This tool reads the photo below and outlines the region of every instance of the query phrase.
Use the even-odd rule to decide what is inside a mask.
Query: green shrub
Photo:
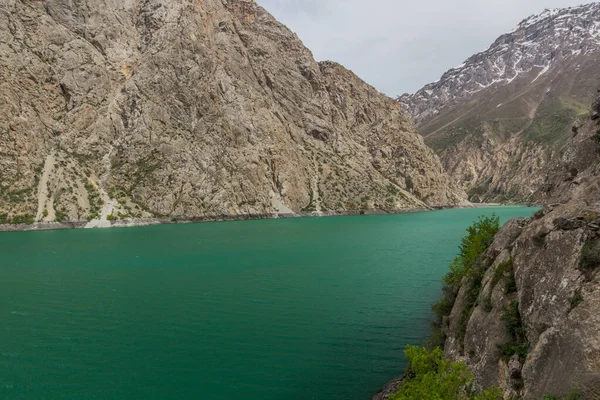
[[[7,224],[8,222],[8,214],[4,213],[0,213],[0,224]]]
[[[4,195],[4,198],[8,201],[14,203],[21,203],[27,201],[30,197],[33,191],[33,188],[25,188],[23,189],[19,189],[11,191],[7,191]]]
[[[471,226],[467,230],[467,235],[462,239],[458,255],[449,266],[450,271],[444,278],[443,294],[441,300],[432,307],[434,318],[432,325],[432,336],[429,342],[429,347],[443,347],[446,336],[443,327],[444,317],[448,316],[452,309],[459,289],[462,284],[468,285],[469,289],[459,324],[458,338],[463,338],[470,317],[477,302],[482,286],[482,280],[486,270],[486,266],[479,259],[491,244],[494,236],[499,231],[499,217],[495,216],[489,217],[481,217]]]
[[[573,296],[568,298],[569,304],[570,302],[571,310],[572,310],[582,303],[584,300],[583,293],[582,295],[581,290],[576,290],[576,291]]]
[[[475,273],[475,268],[481,256],[491,244],[495,235],[499,230],[499,217],[494,216],[490,217],[481,217],[471,226],[467,230],[467,234],[461,241],[459,256],[450,264],[450,272],[444,279],[446,283],[459,285],[464,277],[468,278]]]
[[[493,307],[491,296],[489,296],[484,299],[484,311],[488,313],[492,311]]]
[[[505,282],[505,287],[504,289],[506,294],[514,293],[517,292],[516,280],[515,277],[514,272],[511,271]]]
[[[475,390],[475,383],[473,375],[463,363],[446,360],[441,349],[437,348],[431,351],[417,346],[407,346],[405,352],[410,364],[406,373],[407,379],[396,393],[391,396],[389,400],[411,400],[424,399],[447,400],[497,400],[502,398],[502,392],[497,386],[484,391]]]
[[[434,315],[442,317],[443,316],[450,315],[453,305],[454,301],[448,296],[444,296],[441,300],[436,303],[432,306],[432,310],[434,313]]]
[[[312,212],[316,211],[316,207],[314,198],[314,194],[311,188],[309,191],[309,203],[300,211],[305,212]]]
[[[462,342],[466,333],[467,326],[474,309],[477,304],[477,300],[481,291],[483,277],[485,270],[478,268],[477,270],[477,274],[472,276],[471,280],[467,284],[469,285],[469,289],[467,292],[466,297],[459,324],[459,329],[457,333],[457,338]]]
[[[101,199],[99,191],[88,181],[84,186],[88,194],[88,199],[90,206],[90,214],[87,219],[90,220],[96,219],[100,216],[101,209],[104,204],[104,200]]]
[[[585,244],[582,250],[580,262],[581,267],[586,270],[592,270],[600,266],[600,243],[596,241]]]
[[[513,261],[511,257],[509,260],[502,263],[498,265],[498,266],[494,272],[491,283],[491,290],[493,290],[501,279],[505,276],[506,272],[512,271],[513,269]]]
[[[502,318],[509,332],[514,339],[519,339],[522,333],[521,322],[521,318],[519,308],[519,303],[516,301],[512,301],[509,306],[503,308],[503,313]]]
[[[91,213],[88,217],[88,221],[91,221],[99,218],[99,214],[97,213]]]
[[[521,343],[507,342],[498,346],[502,356],[505,359],[507,359],[514,355],[518,355],[520,359],[526,359],[528,352],[528,343]]]
[[[257,204],[257,200],[246,200],[248,201],[244,201],[239,204],[240,207],[247,205],[251,206],[255,206]],[[122,205],[124,205],[123,203]]]
[[[55,221],[58,222],[63,222],[68,220],[68,214],[62,210],[57,209],[55,213]]]
[[[32,215],[28,214],[22,214],[24,215],[19,215],[12,217],[11,222],[11,224],[32,224],[35,222],[35,218]]]
[[[114,221],[118,220],[118,217],[113,214],[111,214],[107,216],[107,220],[110,221]]]
[[[553,396],[549,396],[551,395],[544,396],[543,400],[580,400],[582,397],[581,392],[577,390],[573,390],[569,395],[563,397]]]
[[[517,354],[521,360],[525,359],[528,353],[529,344],[523,327],[519,307],[519,303],[516,301],[512,301],[509,306],[503,308],[502,318],[505,324],[505,326],[510,336],[510,341],[498,346],[503,358],[508,358],[513,355]]]
[[[393,196],[394,196],[398,195],[400,192],[400,190],[394,186],[394,185],[390,183],[387,187],[387,192]]]
[[[442,296],[440,300],[432,306],[433,316],[433,320],[431,324],[432,332],[431,336],[428,342],[428,348],[444,347],[444,343],[446,339],[446,335],[444,329],[444,321],[445,317],[450,315],[455,301],[457,292],[454,288],[444,284],[442,291]]]

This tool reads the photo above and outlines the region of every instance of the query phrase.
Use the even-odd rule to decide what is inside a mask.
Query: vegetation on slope
[[[467,323],[475,306],[480,293],[482,280],[487,267],[482,263],[481,256],[491,244],[494,236],[500,229],[498,216],[492,217],[481,217],[471,226],[467,230],[467,235],[462,239],[459,254],[449,266],[450,271],[444,278],[443,296],[440,301],[433,306],[434,318],[432,326],[432,336],[430,340],[430,347],[443,347],[446,337],[444,330],[444,321],[451,313],[458,291],[463,284],[468,288],[468,297],[461,317],[458,337],[462,338],[466,330]]]
[[[574,391],[567,396],[563,397],[551,396],[552,395],[545,396],[543,400],[579,400],[583,397],[581,397],[581,393],[578,391]]]
[[[450,265],[450,271],[444,279],[443,295],[441,300],[432,307],[435,317],[432,327],[432,335],[428,347],[408,346],[405,351],[409,364],[406,374],[406,379],[399,391],[390,397],[391,400],[419,400],[423,399],[442,400],[496,400],[502,398],[502,392],[497,386],[482,392],[476,389],[473,375],[463,362],[452,362],[444,358],[442,350],[446,336],[444,330],[445,321],[451,313],[459,288],[463,285],[468,285],[468,298],[461,316],[460,327],[463,337],[467,322],[474,308],[481,289],[481,284],[486,267],[481,260],[483,254],[491,244],[495,235],[499,230],[499,216],[481,217],[467,229],[467,235],[462,239],[459,254]]]
[[[524,362],[528,353],[529,345],[522,322],[521,316],[519,310],[519,303],[516,301],[512,301],[508,307],[503,308],[502,318],[508,331],[511,339],[506,343],[499,345],[499,348],[503,357],[507,359],[515,354],[519,356],[521,362]]]
[[[483,391],[475,389],[474,377],[464,363],[450,361],[444,358],[441,348],[436,348],[431,351],[417,346],[407,346],[405,353],[409,361],[409,367],[406,375],[407,379],[398,392],[391,396],[389,400],[420,400],[424,399],[435,400],[497,400],[502,398],[502,391],[496,387]]]

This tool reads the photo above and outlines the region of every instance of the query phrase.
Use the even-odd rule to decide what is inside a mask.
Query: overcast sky
[[[296,32],[318,61],[327,60],[337,61],[353,71],[363,79],[381,91],[391,96],[414,92],[425,84],[438,79],[445,71],[458,65],[473,54],[486,49],[501,34],[512,30],[521,20],[546,8],[566,7],[581,4],[586,0],[256,0],[280,21]]]

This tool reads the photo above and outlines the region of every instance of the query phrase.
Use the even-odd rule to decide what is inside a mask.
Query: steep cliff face
[[[577,133],[568,143],[546,177],[547,194],[563,203],[548,206],[531,218],[510,221],[498,234],[481,261],[487,269],[472,311],[467,310],[471,287],[466,281],[462,286],[447,321],[445,352],[450,359],[466,361],[482,386],[501,386],[507,399],[540,399],[547,395],[562,396],[578,391],[583,399],[600,399],[600,270],[600,169],[598,139],[600,102],[596,102],[590,118],[575,129]]]
[[[0,213],[9,219],[29,214],[39,221],[101,219],[111,216],[132,217],[287,212],[369,208],[399,208],[457,204],[465,195],[451,185],[437,156],[425,144],[400,106],[339,65],[331,62],[317,63],[296,36],[251,0],[99,0],[6,0],[0,7]]]
[[[439,81],[429,84],[413,95],[403,95],[398,99],[413,115],[428,144],[441,156],[444,166],[467,190],[472,201],[523,201],[544,202],[543,181],[547,165],[561,157],[560,150],[570,137],[572,124],[584,117],[600,83],[597,68],[600,57],[600,2],[583,6],[563,9],[548,10],[523,20],[514,31],[501,36],[485,51],[472,56],[461,65],[445,73]]]

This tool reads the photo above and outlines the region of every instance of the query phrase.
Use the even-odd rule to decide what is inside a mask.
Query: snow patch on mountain
[[[532,83],[536,81],[543,75],[549,71],[550,67],[550,65],[548,65],[544,67],[532,82]]]

